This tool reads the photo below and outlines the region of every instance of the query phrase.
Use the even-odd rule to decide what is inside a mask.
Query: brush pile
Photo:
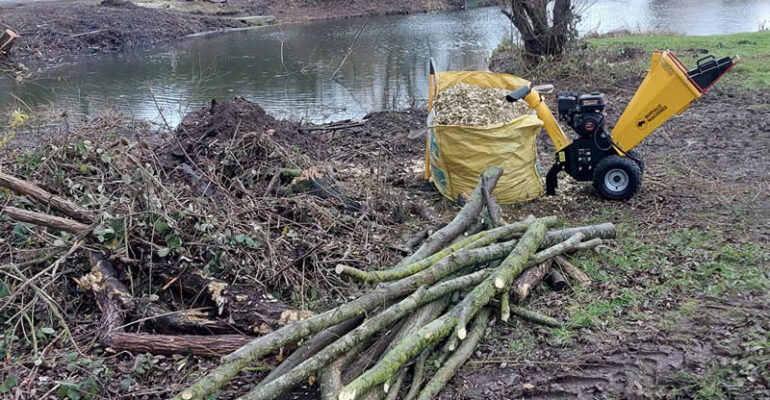
[[[534,113],[525,102],[508,103],[505,98],[509,91],[499,88],[487,88],[460,82],[440,92],[435,99],[434,106],[436,114],[434,123],[438,125],[473,126],[485,126],[500,123],[507,123],[520,116]]]
[[[550,270],[545,263],[563,253],[593,247],[615,234],[612,224],[556,230],[554,218],[531,218],[511,224],[503,222],[492,192],[503,171],[495,166],[487,169],[466,204],[449,224],[435,230],[436,219],[422,209],[421,234],[410,240],[411,254],[401,245],[395,226],[404,196],[383,196],[383,181],[357,177],[373,187],[356,195],[327,174],[331,169],[305,155],[319,148],[310,134],[298,135],[299,126],[269,117],[257,105],[238,99],[208,106],[190,114],[166,141],[153,145],[132,134],[135,127],[106,118],[95,121],[90,134],[72,134],[32,151],[16,151],[0,162],[1,237],[0,320],[9,327],[2,344],[7,354],[14,354],[12,373],[34,384],[39,365],[56,358],[51,349],[69,344],[78,354],[93,352],[94,340],[107,353],[191,354],[222,357],[221,364],[184,390],[178,390],[176,399],[206,399],[254,362],[269,355],[291,353],[241,399],[274,399],[309,380],[320,382],[325,398],[347,400],[359,398],[432,398],[470,356],[495,312],[504,320],[513,315],[552,327],[560,322],[516,306]],[[387,147],[378,139],[353,144],[343,136],[339,154],[328,159],[357,160],[371,176],[385,176],[366,155]],[[306,300],[326,311],[312,316],[303,305]],[[349,297],[351,286],[359,288],[358,297]],[[429,362],[439,369],[428,378]],[[395,264],[390,270],[374,267]]]
[[[329,167],[304,155],[317,138],[298,132],[298,124],[272,119],[258,105],[239,98],[195,110],[163,141],[147,143],[149,127],[108,113],[60,139],[49,140],[37,148],[11,151],[2,157],[0,171],[0,322],[10,327],[0,345],[6,352],[29,351],[31,362],[46,359],[27,333],[42,326],[63,333],[54,342],[71,345],[77,350],[91,345],[92,333],[98,330],[101,348],[135,353],[225,355],[255,337],[309,315],[301,305],[338,303],[344,295],[339,288],[345,284],[332,270],[339,262],[385,260],[403,253],[399,247],[388,244],[398,240],[390,213],[401,205],[390,198],[370,196],[365,190],[352,195],[328,175]],[[96,324],[72,326],[72,321],[100,321]],[[356,149],[357,143],[344,148],[347,152]],[[372,188],[381,182],[369,178]],[[84,310],[102,316],[81,315]],[[370,146],[383,149],[381,141]],[[15,371],[22,377],[29,371]]]
[[[602,240],[614,237],[615,230],[612,224],[554,230],[555,217],[531,218],[512,224],[505,224],[500,218],[499,209],[490,193],[503,171],[496,166],[485,171],[479,184],[464,207],[448,225],[432,234],[415,252],[388,270],[363,270],[344,265],[337,265],[336,273],[378,285],[354,300],[256,339],[224,358],[219,366],[176,396],[175,400],[204,399],[229,381],[250,364],[292,343],[305,343],[253,389],[239,398],[243,400],[274,399],[301,383],[319,377],[323,398],[345,400],[379,398],[432,399],[468,358],[483,335],[494,309],[499,310],[500,319],[506,320],[513,314],[524,319],[549,326],[560,326],[560,321],[510,304],[510,293],[515,293],[515,302],[521,302],[548,270],[540,266],[563,253],[597,246]],[[425,384],[425,364],[432,362],[439,368]]]

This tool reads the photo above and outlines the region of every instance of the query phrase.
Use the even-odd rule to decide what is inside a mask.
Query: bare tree
[[[574,31],[575,16],[571,0],[502,0],[503,4],[502,13],[508,17],[520,33],[527,55],[531,57],[537,57],[547,55],[558,55],[563,52],[565,44]],[[554,3],[551,19],[548,15],[548,7],[550,2]]]

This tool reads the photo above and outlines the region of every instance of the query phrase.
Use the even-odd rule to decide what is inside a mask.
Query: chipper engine
[[[558,118],[576,132],[576,137],[572,140],[564,133],[538,91],[549,92],[553,90],[552,85],[524,86],[510,93],[506,99],[511,102],[525,100],[543,122],[545,129],[556,149],[556,161],[546,176],[546,193],[554,196],[557,186],[557,176],[562,170],[578,181],[592,181],[597,192],[606,199],[623,200],[632,197],[640,187],[644,165],[640,156],[633,149],[651,133],[674,115],[679,115],[687,109],[691,102],[710,89],[712,85],[736,64],[738,58],[708,56],[699,60],[695,69],[689,70],[669,51],[654,51],[650,70],[625,110],[611,131],[605,128],[605,96],[600,93],[580,93],[572,91],[564,91],[557,94]]]

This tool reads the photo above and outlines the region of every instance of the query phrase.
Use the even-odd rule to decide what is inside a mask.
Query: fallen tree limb
[[[422,390],[417,398],[419,400],[429,400],[439,393],[459,369],[473,354],[473,352],[478,343],[483,336],[489,322],[491,311],[487,308],[478,313],[474,319],[469,335],[452,355],[434,375]]]
[[[519,317],[528,321],[552,327],[561,327],[562,323],[555,319],[549,316],[517,306],[512,305],[510,308],[511,313]]]
[[[90,223],[96,219],[95,214],[79,206],[73,202],[56,195],[52,194],[37,186],[28,182],[10,175],[0,172],[0,187],[4,187],[17,193],[31,198],[81,222]]]
[[[61,217],[53,216],[45,214],[21,209],[14,207],[7,206],[2,209],[2,213],[4,213],[14,220],[48,228],[57,229],[79,235],[85,235],[89,230],[89,226],[73,220]]]
[[[175,354],[191,354],[203,356],[220,356],[228,354],[252,340],[252,337],[243,335],[162,335],[138,333],[112,332],[99,342],[104,349],[111,349],[116,352],[127,351],[138,354],[146,353],[170,355]]]

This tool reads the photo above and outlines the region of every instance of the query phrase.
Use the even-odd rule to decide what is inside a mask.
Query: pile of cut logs
[[[483,173],[481,181],[454,220],[428,237],[416,251],[391,268],[364,270],[345,265],[337,265],[336,273],[376,285],[359,297],[338,307],[291,324],[253,340],[236,351],[222,358],[219,365],[177,395],[174,400],[206,399],[252,363],[287,346],[298,344],[298,348],[254,388],[241,396],[241,400],[274,399],[304,382],[319,382],[324,399],[431,399],[442,390],[459,368],[470,358],[488,326],[493,313],[499,313],[500,320],[508,320],[511,315],[546,326],[561,326],[560,320],[520,307],[535,285],[549,273],[558,284],[559,278],[550,267],[552,261],[566,274],[583,283],[590,282],[587,276],[563,258],[562,254],[592,248],[615,236],[615,227],[611,224],[556,229],[556,217],[529,218],[512,224],[502,222],[500,210],[491,193],[503,170],[491,166]],[[427,363],[435,364],[437,371],[427,376]]]

